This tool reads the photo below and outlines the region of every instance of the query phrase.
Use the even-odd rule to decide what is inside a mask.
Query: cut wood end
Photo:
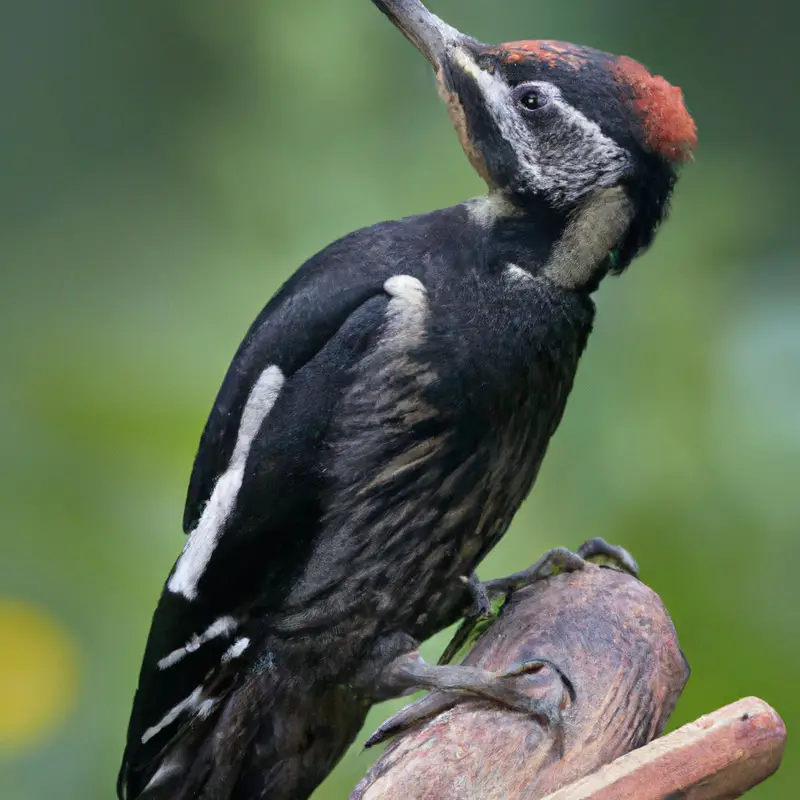
[[[548,796],[545,800],[659,800],[679,796],[685,800],[712,800],[723,797],[737,797],[773,774],[780,765],[786,738],[785,724],[775,710],[759,698],[748,697],[717,710],[641,748],[623,756],[589,776]]]

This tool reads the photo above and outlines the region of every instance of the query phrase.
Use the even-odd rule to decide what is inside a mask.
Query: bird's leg
[[[475,575],[465,580],[471,599],[471,606],[464,616],[463,622],[439,659],[439,665],[450,663],[465,646],[472,642],[487,629],[508,597],[515,591],[557,574],[579,570],[588,562],[630,573],[638,578],[638,565],[632,556],[622,547],[610,545],[599,537],[585,542],[575,553],[565,548],[555,548],[546,553],[530,567],[505,577],[481,583]]]
[[[461,580],[464,584],[467,590],[470,600],[470,606],[464,616],[478,620],[487,619],[494,615],[494,611],[492,599],[486,589],[485,584],[481,582],[474,572],[470,577],[463,576]]]
[[[460,695],[468,694],[493,701],[507,708],[535,717],[546,727],[557,729],[560,724],[562,711],[574,697],[574,691],[569,680],[553,662],[545,659],[532,659],[495,672],[469,666],[436,666],[426,663],[415,650],[398,658],[385,667],[380,676],[380,693],[385,696],[390,694],[397,696],[419,689],[433,690],[431,694],[402,710],[385,721],[367,741],[365,746],[370,747],[437,715],[456,704]]]
[[[562,710],[574,695],[572,684],[559,668],[549,660],[535,658],[501,671],[493,672],[470,666],[449,664],[453,657],[468,644],[473,643],[493,622],[503,604],[513,592],[551,576],[581,569],[589,562],[627,572],[638,578],[638,567],[632,556],[623,548],[610,545],[599,537],[586,542],[574,553],[565,548],[556,548],[547,552],[531,567],[503,578],[481,583],[475,575],[463,579],[471,601],[464,620],[436,666],[422,660],[412,639],[402,634],[395,634],[379,643],[369,669],[360,678],[378,700],[400,696],[422,689],[432,690],[426,697],[406,707],[385,721],[367,741],[365,747],[371,747],[439,714],[455,705],[464,693],[491,700],[511,709],[537,717],[546,727],[559,728]],[[556,741],[561,737],[556,729]]]

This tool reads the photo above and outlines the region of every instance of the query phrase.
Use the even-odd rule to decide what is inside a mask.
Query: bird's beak
[[[472,40],[433,14],[418,0],[373,0],[373,2],[415,46],[433,66],[434,70],[438,73],[446,63],[449,50],[460,44]]]
[[[460,32],[426,9],[420,0],[371,0],[430,62],[436,73],[438,88],[468,159],[481,177],[491,186],[495,184],[484,157],[472,137],[467,116],[466,106],[481,106],[474,95],[481,93],[480,81],[484,75],[476,63],[475,56],[483,47],[478,41]],[[465,103],[463,96],[473,97]]]

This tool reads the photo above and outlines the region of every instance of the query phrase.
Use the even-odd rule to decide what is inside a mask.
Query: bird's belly
[[[483,443],[460,467],[474,476],[470,486],[456,498],[441,498],[446,510],[418,551],[414,569],[407,572],[393,611],[386,624],[405,631],[421,641],[459,620],[469,605],[471,598],[466,582],[474,573],[481,561],[507,530],[516,512],[530,490],[540,466],[546,444],[541,442],[531,425],[510,425],[489,441]],[[384,567],[385,573],[391,573],[397,566],[387,563]]]
[[[454,442],[465,440],[456,431],[436,449],[409,463],[407,452],[400,467],[388,465],[382,474],[365,477],[348,506],[348,516],[323,538],[282,616],[280,627],[287,633],[316,632],[332,643],[339,635],[364,644],[387,633],[399,630],[423,640],[458,620],[469,604],[469,593],[465,583],[485,555],[503,535],[535,479],[549,437],[536,414],[522,408],[504,424],[496,424],[487,436],[471,442],[469,448],[459,449]],[[411,475],[401,474],[411,462],[414,469]]]

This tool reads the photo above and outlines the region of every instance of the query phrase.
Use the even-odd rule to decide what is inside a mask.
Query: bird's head
[[[681,91],[630,58],[614,56],[591,48],[554,41],[518,41],[495,46],[484,45],[443,22],[416,0],[372,0],[431,62],[452,120],[470,162],[492,190],[503,192],[516,206],[544,204],[567,215],[588,203],[612,204],[625,232],[610,268],[620,270],[648,246],[666,212],[679,166],[690,157],[696,142],[696,127],[684,104]]]

